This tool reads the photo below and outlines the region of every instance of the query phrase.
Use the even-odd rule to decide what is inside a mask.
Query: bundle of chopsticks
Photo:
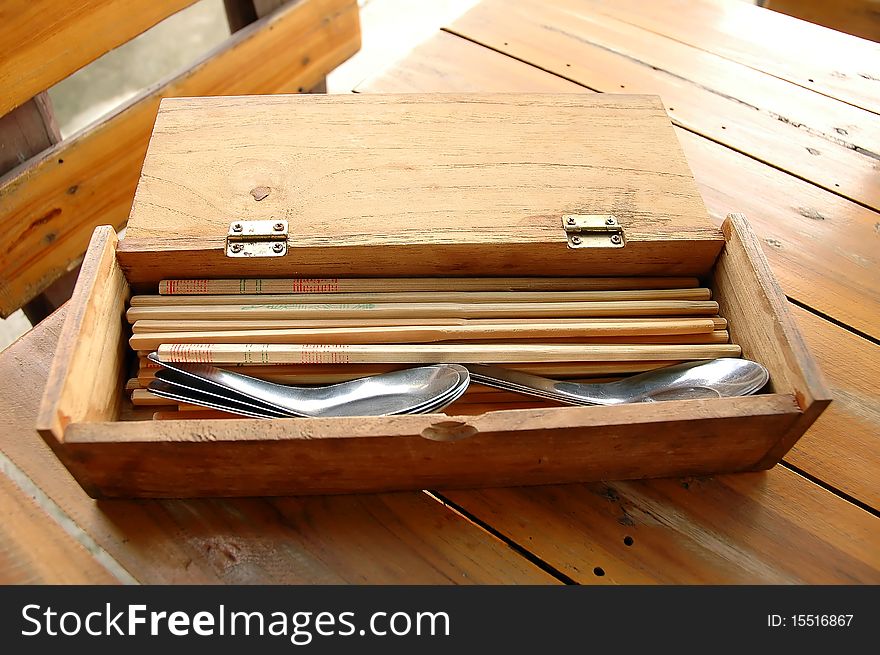
[[[157,295],[135,295],[126,316],[133,327],[130,345],[140,355],[137,378],[128,382],[134,405],[170,404],[145,390],[159,367],[145,358],[154,350],[162,361],[208,363],[273,382],[305,385],[333,383],[415,365],[441,362],[494,364],[549,377],[574,379],[622,376],[684,361],[740,356],[740,347],[730,343],[726,320],[718,315],[718,305],[694,277],[577,278],[432,278],[178,280],[161,281]],[[517,406],[541,406],[541,402],[474,386],[458,403],[482,410],[494,403],[513,403]],[[155,418],[209,415],[198,408],[177,407],[175,416],[161,411]]]

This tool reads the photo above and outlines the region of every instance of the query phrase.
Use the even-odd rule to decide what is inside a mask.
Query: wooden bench
[[[162,97],[177,96],[295,93],[323,89],[325,75],[357,51],[361,45],[357,0],[226,0],[225,7],[232,34],[226,41],[186,69],[147,89],[108,116],[68,138],[62,139],[45,89],[190,4],[195,0],[72,0],[63,4],[47,0],[5,0],[0,17],[0,178],[0,316],[6,317],[21,306],[35,323],[69,297],[77,268],[95,226],[108,223],[120,229],[125,225],[158,104]]]

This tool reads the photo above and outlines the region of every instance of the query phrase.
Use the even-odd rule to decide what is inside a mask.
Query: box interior
[[[118,368],[114,371],[110,371],[116,384],[112,385],[114,401],[87,413],[88,420],[121,422],[140,421],[152,421],[152,414],[162,407],[133,407],[123,382],[131,376],[136,369],[137,356],[128,346],[127,342],[130,332],[123,315],[125,307],[117,304],[117,327],[121,352]],[[773,359],[761,356],[764,349],[774,347],[773,342],[759,342],[754,330],[748,329],[743,324],[750,320],[751,315],[747,308],[738,304],[749,295],[746,289],[733,290],[724,288],[731,280],[717,276],[713,271],[702,278],[701,283],[713,289],[713,297],[722,302],[721,315],[728,319],[732,340],[743,348],[743,356],[753,358],[773,368]],[[540,407],[543,411],[568,411],[572,408],[523,396],[515,397],[500,391],[489,395],[486,405],[452,405],[443,412],[447,415],[469,415]],[[761,393],[793,395],[795,391],[787,377],[781,371],[771,372],[771,382]],[[114,275],[120,280],[115,289],[122,285],[128,287],[123,271],[117,268]],[[677,411],[688,412],[690,401],[670,401],[681,406]],[[155,286],[139,283],[135,290],[155,292]],[[122,297],[128,297],[131,290],[127,289],[122,292]],[[365,419],[382,421],[382,417],[365,417]],[[502,402],[492,403],[491,396]],[[290,419],[307,422],[313,419]],[[749,399],[740,399],[745,406]],[[120,431],[120,438],[125,439],[124,434]],[[721,259],[726,257],[723,250]]]
[[[724,225],[727,244],[703,284],[711,287],[743,356],[766,364],[772,381],[762,394],[745,397],[661,402],[613,406],[504,409],[504,405],[486,405],[476,415],[434,414],[401,416],[312,419],[218,419],[152,420],[152,411],[132,407],[123,388],[131,365],[124,314],[130,289],[116,256],[116,233],[109,227],[99,228],[93,238],[60,338],[36,427],[86,491],[95,497],[178,497],[370,492],[423,488],[458,488],[704,474],[766,468],[778,461],[831,400],[784,305],[786,301],[773,280],[744,218],[728,219]]]

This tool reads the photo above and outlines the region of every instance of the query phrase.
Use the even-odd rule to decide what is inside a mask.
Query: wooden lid
[[[668,117],[655,96],[587,94],[434,94],[430,95],[303,95],[164,99],[161,104],[118,259],[133,283],[163,278],[248,276],[281,277],[488,275],[701,275],[710,269],[724,242],[721,232],[712,225]],[[288,221],[287,254],[265,258],[227,257],[226,240],[233,221]],[[616,244],[613,233],[566,234],[564,216],[614,216],[624,232]],[[585,240],[600,247],[570,247]]]

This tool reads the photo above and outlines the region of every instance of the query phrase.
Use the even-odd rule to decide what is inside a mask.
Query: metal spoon
[[[759,390],[769,381],[769,373],[761,364],[749,360],[734,358],[720,358],[715,360],[691,362],[660,368],[610,383],[582,383],[554,380],[498,367],[474,364],[466,365],[472,380],[489,386],[575,405],[613,405],[625,403],[724,397],[749,395]]]
[[[151,382],[148,388],[153,394],[179,402],[183,402],[253,418],[291,418],[297,416],[289,412],[278,412],[273,408],[257,405],[255,401],[244,402],[232,392],[228,395],[207,392],[194,386],[169,382],[157,378]],[[466,381],[450,393],[439,398],[434,402],[421,406],[413,411],[403,413],[432,413],[440,410],[460,397],[466,390],[468,385]]]
[[[256,418],[286,418],[304,415],[287,411],[281,411],[261,401],[246,397],[233,390],[206,383],[198,378],[185,375],[169,369],[164,369],[157,372],[157,378],[147,387],[153,394],[180,402],[184,402]],[[430,413],[438,411],[456,400],[464,394],[469,384],[469,378],[464,378],[460,384],[426,403],[413,406],[400,414]]]
[[[204,364],[174,364],[160,361],[155,352],[147,356],[151,361],[187,377],[196,393],[213,394],[231,401],[262,405],[288,415],[305,417],[385,415],[437,411],[462,395],[469,384],[468,370],[456,364],[441,364],[412,368],[321,387],[299,387],[275,384]],[[179,379],[166,379],[162,382],[174,384],[177,396],[187,395]],[[159,387],[157,395],[168,389]]]

